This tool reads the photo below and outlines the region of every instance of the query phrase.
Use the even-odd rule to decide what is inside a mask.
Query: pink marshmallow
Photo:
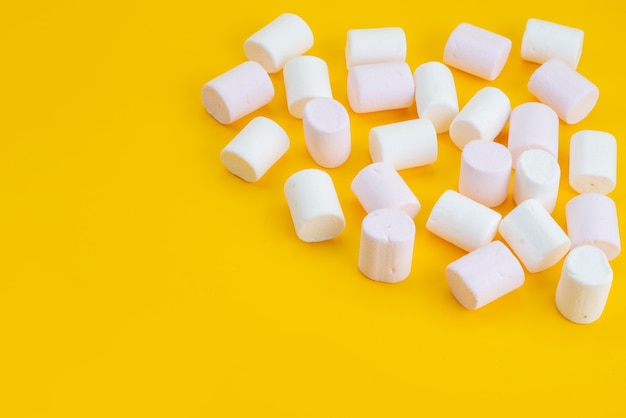
[[[376,63],[351,66],[348,73],[347,89],[349,105],[355,113],[363,113],[404,108],[411,106],[414,100],[415,88],[413,75],[408,64],[402,61]]]
[[[525,151],[529,149],[542,149],[553,155],[555,159],[558,159],[559,134],[559,117],[553,109],[545,104],[537,102],[529,102],[518,105],[514,108],[510,115],[507,145],[512,157],[514,168],[520,155]]]
[[[346,161],[351,151],[351,143],[350,122],[348,114],[343,105],[334,99],[321,97],[312,99],[304,106],[303,117],[303,124],[306,147],[314,161],[319,165],[326,168],[338,167]]]

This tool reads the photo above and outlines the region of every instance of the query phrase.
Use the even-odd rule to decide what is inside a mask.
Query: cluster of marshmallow
[[[369,279],[391,283],[402,281],[411,274],[416,218],[421,204],[398,171],[436,162],[438,151],[438,134],[447,132],[462,154],[458,188],[444,191],[431,210],[425,229],[468,253],[449,264],[444,272],[453,295],[464,308],[477,309],[522,286],[526,272],[535,273],[548,269],[565,257],[555,297],[558,311],[575,323],[591,323],[600,317],[606,303],[613,275],[609,262],[621,252],[616,205],[608,195],[616,186],[617,140],[607,131],[580,130],[570,140],[569,185],[579,194],[566,205],[567,234],[551,215],[556,203],[561,173],[558,161],[559,121],[576,125],[593,110],[600,94],[598,88],[576,70],[582,51],[583,31],[540,19],[528,19],[521,46],[521,59],[540,64],[528,80],[528,89],[539,101],[524,103],[512,109],[508,95],[494,86],[483,87],[460,109],[451,67],[489,81],[496,80],[507,62],[513,43],[505,37],[468,23],[460,23],[448,37],[441,62],[425,62],[412,71],[406,61],[407,42],[403,29],[395,27],[348,30],[345,53],[348,104],[355,114],[405,108],[416,104],[418,118],[371,128],[369,135],[369,147],[372,163],[361,169],[351,182],[351,190],[367,213],[362,221],[358,269]],[[274,99],[274,89],[269,74],[283,71],[288,112],[302,121],[307,151],[320,167],[333,168],[344,164],[351,152],[350,119],[347,109],[333,97],[327,65],[321,58],[304,54],[313,46],[313,34],[304,19],[286,12],[253,34],[244,42],[246,61],[206,83],[201,91],[204,108],[219,122],[227,125],[257,110]],[[306,242],[318,242],[336,238],[345,229],[345,218],[331,177],[325,170],[310,168],[293,173],[284,184],[284,192],[298,238]],[[245,181],[256,182],[286,153],[290,145],[288,134],[275,122],[262,116],[255,117],[222,149],[221,160],[228,170]],[[493,208],[506,201],[512,174],[515,208],[504,217]],[[509,123],[508,146],[493,141]]]

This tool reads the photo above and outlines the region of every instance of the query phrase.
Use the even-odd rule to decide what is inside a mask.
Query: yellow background
[[[347,29],[398,26],[406,30],[410,68],[431,60],[441,60],[447,36],[458,23],[466,21],[511,38],[514,46],[501,77],[491,83],[454,70],[461,106],[483,85],[497,85],[509,95],[513,106],[533,99],[525,85],[536,65],[520,59],[520,45],[527,18],[535,17],[583,29],[586,35],[579,71],[600,88],[600,100],[590,115],[576,126],[560,125],[561,188],[554,217],[565,228],[564,205],[575,194],[568,184],[568,138],[579,129],[605,130],[617,137],[620,163],[623,158],[626,38],[624,2],[594,1],[383,2],[133,1],[82,2],[63,0],[54,2],[11,2],[0,11],[0,416],[13,417],[402,416],[624,416],[626,381],[626,268],[623,255],[611,262],[615,275],[606,309],[598,322],[583,326],[568,322],[555,308],[554,297],[562,262],[539,274],[527,274],[525,286],[475,312],[462,308],[447,289],[444,266],[465,253],[425,230],[425,222],[435,201],[446,188],[456,188],[461,153],[445,134],[439,136],[439,159],[433,165],[400,172],[420,200],[412,275],[402,283],[390,285],[367,280],[357,269],[360,223],[365,213],[348,187],[356,172],[370,162],[366,138],[371,127],[417,117],[416,108],[351,116],[353,151],[346,165],[330,170],[348,223],[342,235],[331,241],[311,245],[297,240],[282,190],[285,179],[299,169],[315,167],[304,146],[301,121],[288,115],[281,72],[271,76],[277,94],[269,105],[229,126],[220,125],[203,109],[199,94],[204,83],[243,61],[243,40],[285,11],[299,14],[312,28],[316,41],[309,53],[328,62],[334,97],[347,106],[344,52]],[[269,116],[289,133],[292,148],[258,183],[247,183],[230,174],[219,161],[219,151],[255,115]],[[625,176],[623,163],[618,169],[618,188],[610,195],[621,209],[626,203],[620,181]],[[511,197],[497,210],[505,214],[514,206]],[[495,140],[506,144],[506,130]]]

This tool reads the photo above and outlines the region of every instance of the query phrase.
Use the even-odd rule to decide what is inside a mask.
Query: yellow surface
[[[200,90],[205,82],[245,60],[242,41],[283,12],[297,12],[314,31],[315,44],[309,52],[328,61],[334,96],[347,106],[344,52],[347,29],[392,26],[405,28],[410,68],[431,60],[441,60],[447,35],[463,20],[509,37],[514,45],[500,78],[490,83],[454,70],[461,106],[483,85],[503,88],[514,106],[533,99],[525,84],[537,65],[520,60],[520,45],[526,20],[532,16],[584,29],[586,41],[578,70],[600,88],[600,100],[590,116],[575,126],[561,124],[560,161],[563,171],[555,218],[564,227],[564,204],[575,195],[567,183],[569,137],[579,129],[598,129],[614,133],[623,160],[626,36],[624,3],[604,1],[452,2],[287,2],[144,1],[62,2],[10,2],[0,13],[0,197],[0,416],[4,417],[397,416],[624,416],[626,381],[626,268],[623,255],[612,262],[615,278],[606,308],[598,322],[583,326],[568,322],[555,309],[554,296],[562,262],[539,274],[527,274],[525,286],[475,312],[460,307],[447,288],[443,269],[463,252],[425,230],[425,222],[436,199],[446,188],[456,188],[461,153],[446,134],[440,136],[439,160],[433,165],[401,172],[420,200],[412,275],[402,283],[389,286],[366,279],[357,269],[360,223],[365,213],[348,187],[353,177],[369,160],[367,137],[370,127],[416,117],[416,108],[351,116],[353,151],[346,165],[330,170],[348,223],[343,233],[331,242],[308,244],[297,240],[282,191],[285,178],[299,169],[316,167],[305,149],[301,121],[288,115],[281,72],[272,76],[277,96],[268,106],[229,126],[220,125],[201,107]],[[291,138],[291,150],[257,183],[247,183],[230,174],[219,161],[219,151],[256,114],[279,121]],[[624,164],[618,167],[618,187],[610,196],[623,207]],[[513,206],[511,198],[496,210],[506,214]],[[506,130],[495,140],[506,144]]]

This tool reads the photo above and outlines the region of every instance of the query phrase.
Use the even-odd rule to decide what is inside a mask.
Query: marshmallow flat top
[[[341,103],[331,98],[314,98],[305,105],[303,112],[303,120],[305,143],[312,158],[318,165],[328,168],[334,168],[344,163],[350,155],[351,147],[350,119],[346,109]]]
[[[347,36],[345,55],[347,68],[356,65],[370,64],[383,62],[400,61],[406,61],[407,42],[405,33],[403,29],[399,27],[384,27],[378,28],[352,29],[348,31]]]

